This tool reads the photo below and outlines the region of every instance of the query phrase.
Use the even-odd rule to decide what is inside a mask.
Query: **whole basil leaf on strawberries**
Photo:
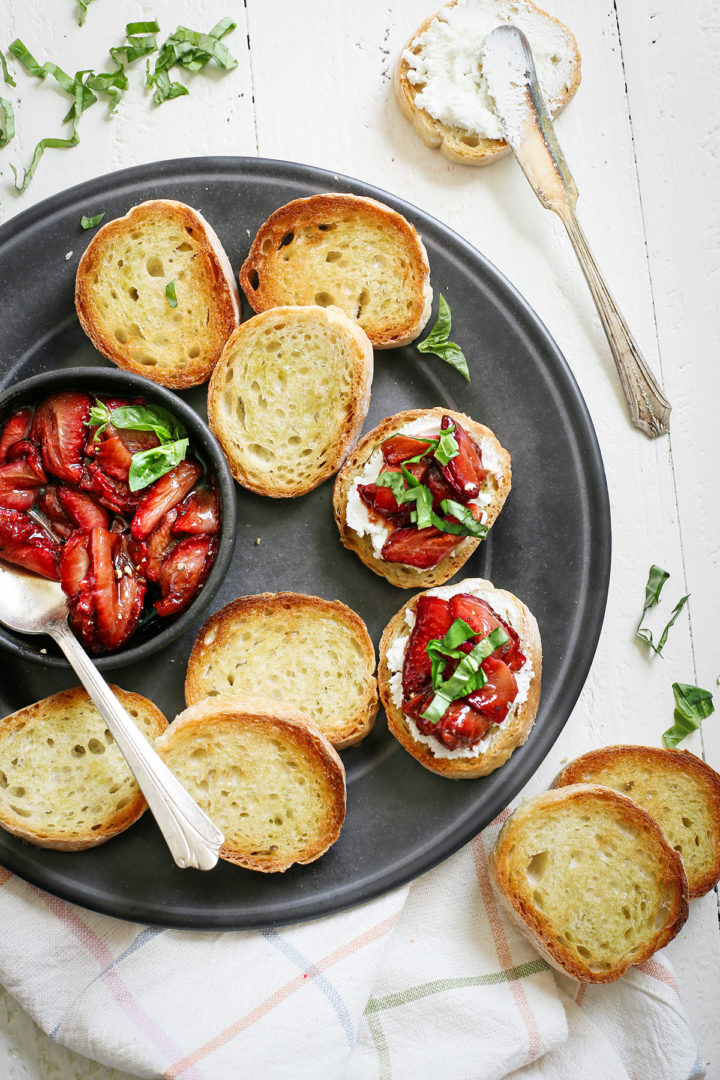
[[[451,311],[449,306],[442,295],[440,295],[438,319],[427,337],[417,345],[418,352],[435,354],[453,367],[470,382],[470,376],[466,358],[460,346],[449,340],[451,329]]]
[[[163,443],[159,446],[133,454],[129,472],[128,483],[130,490],[134,492],[142,489],[153,483],[181,462],[184,458],[188,448],[189,441],[186,437],[176,441]]]
[[[161,442],[175,441],[182,438],[186,433],[184,426],[170,411],[159,405],[137,405],[121,406],[110,411],[102,402],[97,401],[91,409],[89,427],[99,426],[95,436],[96,440],[107,425],[111,424],[118,429],[154,432]]]

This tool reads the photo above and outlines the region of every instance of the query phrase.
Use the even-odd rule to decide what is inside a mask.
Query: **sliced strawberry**
[[[105,649],[116,649],[126,642],[137,626],[142,609],[146,588],[145,582],[137,576],[123,537],[102,528],[93,528],[89,535],[90,573],[92,596],[95,614],[95,630],[99,644]]]
[[[80,392],[70,391],[56,394],[44,400],[36,410],[31,429],[31,437],[41,445],[42,459],[46,470],[63,480],[78,484],[82,478],[82,459],[87,436],[87,422],[92,404],[89,396]]]
[[[32,466],[26,460],[18,460],[0,465],[0,506],[20,510],[28,510],[34,503],[41,482]]]
[[[466,503],[470,500],[476,498],[480,491],[480,487],[485,477],[485,472],[482,467],[481,452],[461,424],[446,414],[441,420],[441,429],[445,430],[454,424],[454,436],[458,446],[458,453],[445,465],[439,465],[442,475],[455,493],[457,500]]]
[[[396,524],[409,525],[411,520],[411,504],[398,505],[391,488],[372,483],[365,485],[358,485],[357,489],[360,498],[370,510],[383,518]]]
[[[182,461],[157,481],[143,493],[131,525],[132,536],[136,539],[144,539],[152,532],[167,511],[177,506],[189,492],[202,474],[202,468],[196,462]]]
[[[0,507],[0,557],[25,569],[54,580],[59,580],[60,549],[57,542],[25,513],[14,509]]]
[[[32,407],[24,407],[11,415],[4,425],[0,434],[0,464],[4,463],[7,459],[8,450],[18,442],[24,440],[28,437],[32,423],[33,411]]]
[[[437,513],[442,513],[441,504],[443,500],[448,499],[457,500],[457,493],[447,482],[443,476],[437,463],[433,463],[427,470],[424,478],[422,482],[428,487],[433,497],[433,510]]]
[[[68,597],[72,597],[77,593],[87,584],[90,567],[89,542],[89,534],[79,529],[74,531],[63,547],[60,566],[62,588]]]
[[[440,597],[424,594],[419,597],[416,613],[416,621],[407,644],[404,661],[402,681],[404,696],[409,697],[416,693],[431,680],[431,663],[425,648],[431,639],[442,639],[452,623],[452,617],[448,601]]]
[[[427,569],[434,566],[449,554],[465,538],[443,532],[433,526],[421,529],[413,528],[399,528],[392,533],[381,550],[381,556],[385,561],[401,563],[423,569]]]
[[[503,620],[499,618],[486,601],[467,593],[454,594],[450,601],[451,611],[454,619],[461,618],[477,633],[478,639],[482,639],[499,626],[507,633],[510,640],[492,655],[505,662],[512,671],[518,671],[525,662],[525,657],[519,648],[519,637],[516,631]]]
[[[193,489],[179,507],[179,512],[173,528],[173,533],[187,533],[193,535],[216,535],[220,529],[220,518],[217,494],[214,490],[206,489]]]
[[[482,666],[488,681],[481,689],[474,691],[464,699],[475,709],[493,722],[500,723],[506,718],[510,705],[517,695],[517,684],[514,674],[507,665],[501,660],[492,656],[483,661]]]
[[[146,540],[147,554],[147,568],[146,575],[149,580],[156,583],[160,580],[160,571],[164,559],[175,542],[172,536],[173,527],[178,516],[178,509],[174,508],[167,513]],[[134,541],[139,544],[144,541]]]
[[[109,436],[105,435],[98,440],[89,440],[87,453],[95,460],[102,471],[107,475],[123,482],[127,482],[130,467],[132,460],[132,454],[118,434],[113,434]]]
[[[215,552],[215,541],[205,537],[193,537],[181,541],[172,549],[163,562],[160,573],[160,583],[162,598],[155,605],[158,615],[165,616],[175,614],[182,610],[190,603],[203,583],[211,567]]]
[[[47,485],[38,496],[38,507],[47,519],[52,532],[57,536],[63,539],[69,537],[76,528],[61,506],[57,496],[57,487],[53,485]]]
[[[98,527],[108,529],[110,521],[109,512],[88,495],[70,487],[60,486],[57,491],[57,498],[62,508],[77,527],[87,530]]]
[[[6,459],[8,463],[21,460],[26,461],[32,468],[37,478],[39,483],[46,483],[48,479],[43,467],[43,463],[39,446],[31,440],[25,439],[17,442],[9,448]]]
[[[407,460],[430,452],[432,446],[428,441],[401,434],[393,436],[382,443],[381,448],[384,460],[390,465],[397,465]]]
[[[91,462],[87,468],[87,474],[83,481],[82,487],[91,491],[102,505],[118,513],[132,513],[139,504],[141,497],[141,492],[131,492],[127,484],[106,475],[96,462]]]

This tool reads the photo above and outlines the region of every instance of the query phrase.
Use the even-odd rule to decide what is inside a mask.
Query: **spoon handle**
[[[565,227],[585,277],[602,323],[620,379],[632,423],[652,439],[668,432],[671,406],[644,360],[628,326],[605,283],[574,212],[568,207],[556,210]]]
[[[155,818],[176,863],[180,868],[193,867],[207,871],[215,866],[224,836],[198,805],[159,756],[119,702],[63,619],[52,627],[51,633],[88,692],[126,760]]]

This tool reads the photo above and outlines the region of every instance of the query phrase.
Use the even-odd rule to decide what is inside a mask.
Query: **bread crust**
[[[241,319],[239,293],[228,258],[214,230],[199,212],[177,200],[159,199],[144,202],[133,207],[123,216],[107,223],[99,229],[82,255],[76,272],[75,303],[80,323],[97,350],[123,370],[127,370],[173,389],[183,389],[207,381],[227,339]],[[107,320],[100,312],[93,294],[93,281],[106,250],[118,237],[130,232],[145,220],[160,217],[179,222],[183,229],[191,230],[199,245],[196,268],[201,272],[202,290],[213,312],[213,317],[204,340],[209,346],[206,358],[200,357],[197,361],[185,360],[181,368],[159,372],[152,365],[140,363],[131,357],[127,342],[124,346],[106,325]],[[168,304],[168,317],[173,313]]]
[[[207,747],[207,737],[219,724],[250,726],[256,733],[302,747],[314,758],[314,768],[322,778],[328,794],[328,803],[322,820],[316,817],[312,824],[316,829],[306,844],[284,859],[273,854],[261,854],[236,847],[226,838],[219,852],[220,858],[239,866],[262,872],[283,872],[295,863],[306,864],[316,860],[338,839],[345,816],[346,802],[345,770],[339,755],[322,733],[302,712],[271,699],[251,698],[242,700],[228,695],[219,695],[196,702],[180,714],[156,743],[156,750],[167,760],[172,749],[187,743],[197,749]],[[212,806],[207,811],[212,819]]]
[[[393,700],[391,690],[391,673],[387,658],[388,651],[395,640],[409,631],[405,612],[416,613],[421,593],[409,599],[385,627],[379,647],[378,686],[381,700],[386,712],[389,731],[411,755],[430,771],[452,779],[473,779],[487,775],[505,763],[515,749],[526,741],[533,726],[540,700],[542,668],[542,648],[537,622],[528,608],[510,592],[498,589],[484,579],[469,579],[475,582],[482,581],[490,593],[488,600],[492,608],[492,595],[512,599],[520,608],[521,618],[513,620],[512,625],[519,635],[522,650],[534,671],[527,698],[515,713],[497,726],[492,745],[475,757],[444,758],[435,756],[427,745],[415,740],[406,716]],[[464,582],[458,582],[456,591],[461,592]]]
[[[489,858],[491,880],[503,909],[551,965],[582,982],[603,983],[616,981],[628,968],[642,963],[676,936],[686,921],[688,913],[688,886],[681,858],[671,847],[655,819],[629,798],[613,789],[599,785],[575,784],[555,790],[548,791],[523,802],[504,824]],[[595,971],[579,960],[559,939],[548,919],[536,906],[514,888],[511,881],[513,850],[516,839],[528,818],[565,803],[587,806],[589,813],[598,802],[613,807],[622,822],[637,833],[643,842],[654,846],[657,852],[664,884],[672,893],[672,901],[665,924],[649,933],[644,945],[628,955],[609,971]]]
[[[315,305],[285,305],[260,313],[234,330],[224,347],[210,379],[207,404],[209,426],[218,440],[236,481],[258,494],[274,498],[296,497],[312,490],[338,471],[361,432],[369,407],[373,373],[373,353],[372,346],[365,332],[334,305],[326,308]],[[351,374],[352,388],[345,410],[340,432],[330,444],[322,467],[302,481],[284,482],[273,476],[271,467],[263,477],[256,468],[251,469],[245,457],[237,453],[228,433],[228,425],[222,415],[222,397],[226,387],[225,378],[228,367],[246,339],[261,331],[264,324],[273,322],[280,318],[287,319],[299,324],[306,322],[323,323],[340,331],[348,341],[354,358]]]
[[[631,763],[639,769],[651,770],[656,773],[661,770],[679,771],[691,777],[705,794],[714,842],[711,846],[713,858],[707,862],[703,872],[694,874],[686,865],[690,899],[707,894],[720,880],[720,776],[705,761],[686,750],[682,750],[647,746],[620,744],[589,751],[563,767],[553,781],[551,788],[560,788],[571,784],[584,783],[602,784],[602,771],[620,762]],[[658,823],[663,827],[663,821],[657,816]]]
[[[78,829],[71,837],[60,835],[49,828],[35,829],[19,814],[15,813],[5,799],[0,800],[0,825],[7,831],[36,846],[64,851],[81,851],[103,843],[122,832],[139,819],[148,806],[141,791],[133,781],[134,792],[126,804],[106,818],[99,828],[82,830]],[[50,696],[15,712],[0,721],[0,754],[6,741],[40,723],[55,713],[71,711],[78,706],[85,707],[92,705],[88,693],[81,687],[75,687]],[[141,695],[124,690],[111,683],[109,688],[126,710],[141,712],[154,730],[154,738],[158,737],[168,728],[167,719],[153,703]],[[88,800],[93,796],[90,784],[84,794]],[[54,756],[54,750],[48,746],[47,752],[49,759]],[[28,780],[37,784],[38,777],[30,776]],[[51,801],[54,793],[48,790],[47,797]],[[105,723],[98,717],[98,728]]]
[[[241,597],[230,602],[208,619],[199,632],[189,657],[185,682],[185,699],[188,707],[207,697],[208,688],[202,677],[202,669],[206,667],[208,659],[231,648],[230,640],[231,632],[240,623],[259,619],[268,614],[278,613],[293,623],[304,623],[306,627],[315,616],[330,617],[343,623],[361,655],[365,671],[364,698],[345,719],[341,726],[325,731],[319,721],[309,717],[337,749],[344,749],[361,741],[372,731],[379,706],[375,673],[375,651],[365,624],[358,614],[341,602],[293,592],[265,593]],[[240,699],[247,695],[234,691],[231,696]]]
[[[461,127],[448,125],[436,119],[416,104],[415,99],[421,88],[413,85],[408,78],[409,64],[404,58],[405,51],[412,48],[413,43],[446,8],[455,7],[457,0],[451,1],[426,19],[411,36],[402,51],[393,75],[393,86],[396,99],[403,114],[426,145],[432,149],[438,149],[445,158],[453,163],[483,167],[510,154],[512,150],[505,140],[484,138]],[[568,37],[574,52],[573,80],[561,104],[552,110],[552,116],[558,115],[575,94],[581,81],[581,58],[575,37],[566,25],[528,0],[523,0],[524,5],[561,27]]]
[[[423,571],[398,563],[387,562],[374,556],[371,537],[358,535],[347,523],[347,501],[353,482],[379,444],[385,439],[405,425],[422,417],[437,419],[438,429],[443,415],[448,415],[463,426],[476,441],[482,438],[491,440],[496,454],[503,462],[502,476],[492,500],[485,509],[488,529],[493,525],[511,489],[511,461],[509,453],[503,448],[491,430],[462,413],[441,406],[428,409],[405,410],[388,417],[364,436],[347,458],[335,481],[333,497],[333,510],[341,541],[345,547],[354,552],[368,568],[397,587],[409,589],[426,588],[446,583],[465,564],[481,542],[479,538],[467,537],[448,555],[433,567]]]
[[[429,281],[430,269],[426,249],[417,231],[401,214],[375,199],[347,193],[329,192],[294,200],[277,209],[260,227],[239,274],[240,285],[253,309],[257,312],[299,300],[290,294],[276,272],[277,253],[289,233],[301,226],[321,226],[350,214],[382,227],[403,241],[408,257],[408,267],[405,277],[404,287],[410,306],[403,319],[388,320],[364,327],[374,348],[379,349],[400,347],[408,344],[419,336],[431,315],[432,291]]]

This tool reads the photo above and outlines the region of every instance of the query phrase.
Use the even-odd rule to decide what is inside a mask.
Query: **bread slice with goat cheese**
[[[343,603],[292,592],[279,592],[239,597],[211,616],[199,632],[188,661],[185,685],[185,700],[189,707],[204,698],[220,694],[244,697],[271,697],[299,709],[310,718],[337,749],[357,744],[372,730],[378,706],[374,648],[363,620]]]
[[[427,254],[418,232],[400,213],[373,199],[345,193],[325,193],[295,200],[277,209],[258,231],[238,277],[242,288],[256,313],[285,304],[335,305],[360,325],[376,349],[404,346],[418,337],[430,317],[432,297]]]
[[[527,606],[509,591],[495,588],[491,582],[480,578],[468,578],[454,584],[432,589],[411,598],[390,621],[384,630],[379,647],[378,686],[381,700],[387,715],[388,729],[407,751],[429,770],[452,779],[472,779],[489,774],[506,762],[515,749],[525,743],[533,727],[540,700],[542,667],[542,646],[537,622]],[[526,663],[515,675],[518,688],[516,698],[504,720],[491,726],[487,734],[476,747],[447,750],[433,735],[427,736],[419,731],[414,720],[403,712],[402,672],[408,642],[415,622],[420,595],[430,595],[448,599],[458,593],[468,593],[485,601],[495,613],[517,632]]]
[[[373,351],[366,334],[338,308],[294,305],[274,308],[248,320],[233,333],[224,348],[210,382],[208,394],[208,421],[226,456],[236,481],[255,492],[272,498],[295,497],[311,490],[337,471],[360,434],[369,406],[373,369]]]
[[[436,408],[407,410],[388,417],[364,436],[347,458],[335,481],[333,500],[334,516],[343,545],[355,553],[368,568],[400,588],[415,589],[443,584],[457,572],[476,550],[482,540],[469,536],[463,538],[457,547],[435,565],[424,570],[400,563],[386,561],[381,554],[382,545],[392,529],[381,520],[370,518],[357,492],[357,485],[374,482],[382,466],[380,443],[399,432],[418,436],[438,435],[442,418],[445,413],[463,426],[481,452],[486,477],[480,492],[484,510],[483,522],[489,528],[493,525],[511,489],[511,458],[491,430],[462,413],[441,407]]]
[[[0,826],[36,846],[76,852],[102,843],[131,826],[146,810],[146,802],[126,761],[85,689],[78,687],[49,696],[0,720]],[[167,720],[154,704],[142,696],[111,686],[112,692],[151,743],[167,728]]]
[[[156,749],[176,776],[225,835],[219,857],[240,866],[263,872],[283,872],[295,863],[305,864],[316,860],[337,840],[345,817],[346,791],[344,766],[331,744],[302,712],[273,700],[254,699],[240,700],[227,694],[202,699],[181,713],[157,742]]]
[[[503,826],[490,859],[491,877],[502,906],[551,965],[583,982],[600,983],[616,981],[632,965],[640,964],[669,942],[682,927],[688,915],[688,885],[680,855],[672,848],[654,817],[628,797],[606,786],[574,784],[540,794],[522,803]]]
[[[509,23],[524,31],[529,38],[542,91],[551,114],[556,116],[574,95],[581,80],[580,55],[576,40],[568,27],[527,0],[453,0],[423,22],[408,42],[400,57],[394,73],[394,91],[401,110],[425,144],[440,151],[450,162],[483,167],[512,152],[502,135],[482,72],[480,58],[485,39],[496,26]]]
[[[671,845],[683,858],[691,898],[705,895],[720,879],[720,776],[701,759],[687,751],[634,745],[618,745],[592,750],[566,765],[554,779],[553,788],[578,783],[598,784],[610,787],[626,795],[645,809],[657,820]]]
[[[198,211],[176,200],[160,199],[136,205],[123,217],[110,221],[97,231],[79,262],[76,278],[75,303],[80,323],[96,348],[119,367],[176,390],[206,382],[229,336],[240,321],[239,291],[227,256],[214,230]]]

